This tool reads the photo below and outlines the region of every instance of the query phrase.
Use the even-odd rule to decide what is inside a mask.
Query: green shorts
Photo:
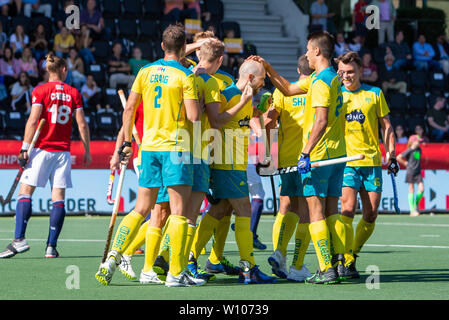
[[[281,196],[298,197],[302,197],[303,195],[303,185],[301,177],[301,175],[296,171],[297,172],[292,172],[284,174],[280,176],[280,183],[281,187],[280,194]]]
[[[304,197],[316,196],[321,197],[340,197],[341,195],[342,188],[345,163],[341,164],[337,164],[328,166],[311,168],[311,171],[306,174],[301,175],[303,186],[303,193]]]
[[[193,184],[192,191],[201,192],[205,192],[206,194],[209,190],[210,171],[209,164],[206,163],[202,161],[202,162],[198,164],[194,161],[193,170]]]
[[[249,197],[249,190],[247,180],[247,175],[246,171],[230,170],[210,169],[210,187],[212,191],[212,195],[217,199],[229,199],[236,198]]]
[[[361,189],[371,192],[382,193],[382,170],[380,166],[358,167],[352,167],[346,166],[344,172],[343,187],[350,187],[358,191]]]
[[[159,152],[149,151],[141,151],[141,164],[139,168],[139,186],[148,188],[155,187],[165,187],[177,185],[188,185],[193,186],[193,160],[190,152],[179,152],[163,151]]]

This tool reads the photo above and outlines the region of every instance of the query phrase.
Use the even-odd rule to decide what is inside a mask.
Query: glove
[[[25,167],[28,161],[28,156],[26,157],[23,155],[28,151],[26,150],[21,150],[19,154],[18,159],[20,167]]]
[[[397,162],[396,158],[390,158],[388,164],[388,174],[392,173],[396,176],[399,170],[399,166]]]
[[[261,96],[259,104],[255,107],[263,113],[264,113],[268,110],[269,104],[268,105],[269,100],[270,96],[271,98],[271,93],[267,92]]]
[[[297,164],[298,170],[299,173],[304,174],[310,172],[311,168],[310,159],[310,155],[305,153],[301,153],[301,156]]]
[[[119,161],[121,162],[125,159],[127,155],[124,151],[125,148],[130,147],[128,148],[132,147],[132,143],[130,142],[124,141],[124,142],[117,152],[118,152],[119,156]]]

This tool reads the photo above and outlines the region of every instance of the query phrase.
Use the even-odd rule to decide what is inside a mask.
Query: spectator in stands
[[[131,70],[131,68],[127,61],[122,55],[122,45],[116,41],[112,48],[113,56],[108,60],[110,80],[109,78],[110,87],[116,89],[118,84],[125,84],[130,89],[132,85],[135,78],[134,76],[129,74]]]
[[[22,13],[22,0],[6,0],[8,1],[3,1],[4,5],[2,5],[2,15],[3,13],[3,12],[7,13],[6,16],[10,16],[12,17],[18,15]]]
[[[100,11],[96,9],[97,5],[96,0],[88,0],[86,4],[86,8],[81,11],[80,20],[81,24],[86,24],[88,28],[92,31],[91,36],[95,39],[100,39],[103,35],[105,29],[104,20]],[[110,36],[106,35],[106,39]]]
[[[42,75],[42,81],[39,82],[37,86],[39,86],[45,84],[49,81],[49,75],[48,71],[45,71]]]
[[[24,15],[28,17],[31,17],[32,12],[35,12],[44,14],[47,18],[51,18],[52,16],[52,5],[47,3],[45,4],[41,4],[39,0],[21,0],[24,4]]]
[[[96,62],[93,52],[95,51],[95,49],[92,45],[93,40],[91,36],[90,35],[90,29],[86,26],[88,25],[82,25],[81,28],[81,32],[76,38],[76,47],[80,56],[83,60],[86,68],[88,70],[91,64],[95,64]]]
[[[385,57],[385,62],[379,69],[379,77],[382,81],[382,87],[384,94],[390,89],[396,90],[401,93],[406,94],[407,87],[407,83],[404,81],[397,81],[398,71],[394,69],[394,65],[395,57],[391,54],[387,54]]]
[[[375,63],[372,62],[372,58],[371,53],[364,53],[362,57],[362,74],[361,81],[369,84],[374,85],[377,83],[378,77],[377,67]]]
[[[19,76],[19,80],[13,86],[11,90],[11,95],[12,99],[11,106],[13,111],[18,111],[26,113],[24,114],[29,114],[31,107],[31,100],[33,87],[31,85],[30,80],[26,72],[21,72]]]
[[[387,48],[391,48],[390,49],[395,58],[394,68],[398,70],[412,66],[413,62],[412,60],[413,58],[410,49],[408,45],[404,40],[404,35],[403,31],[399,30],[396,34],[395,41],[387,44]]]
[[[350,43],[348,45],[350,51],[358,52],[359,56],[363,56],[364,53],[369,52],[369,50],[363,46],[362,42],[361,41],[361,36],[356,34],[354,34],[352,39]]]
[[[10,47],[6,47],[4,51],[3,59],[2,57],[0,60],[0,75],[2,75],[4,79],[4,83],[6,88],[9,89],[9,88],[12,84],[18,80],[19,72],[20,74],[19,68],[18,61],[14,58],[12,50]]]
[[[44,57],[48,52],[48,41],[46,32],[45,27],[43,24],[38,24],[32,36],[31,35],[31,40],[30,45],[34,52],[34,56],[36,59],[36,61],[40,61],[42,57]]]
[[[18,24],[16,27],[15,31],[10,37],[9,41],[14,54],[19,53],[21,53],[24,47],[29,44],[29,37],[25,34],[23,25]]]
[[[184,7],[184,0],[165,0],[164,13],[164,20],[175,22],[183,22],[185,18],[194,19],[200,18],[197,15],[197,11],[194,7],[192,8]]]
[[[144,66],[150,63],[150,61],[145,59],[142,59],[142,51],[140,47],[137,46],[133,48],[133,53],[132,57],[128,62],[131,68],[132,74],[135,76],[137,76],[138,71]]]
[[[19,72],[26,72],[32,84],[35,85],[38,83],[39,74],[38,69],[37,63],[32,54],[32,52],[31,48],[27,46],[23,50],[22,56],[21,57],[18,61]]]
[[[379,8],[380,18],[380,28],[378,31],[378,44],[380,45],[386,42],[385,39],[385,33],[387,33],[388,42],[394,42],[394,23],[396,19],[396,10],[393,4],[393,0],[372,0],[371,4],[376,6]]]
[[[434,55],[435,57],[435,52],[431,44],[426,42],[426,38],[424,34],[420,34],[417,41],[414,43],[413,48],[414,64],[417,70],[422,70],[426,71],[430,69],[440,70],[440,65],[437,61],[433,60]]]
[[[446,138],[449,132],[449,116],[446,110],[444,110],[446,106],[446,99],[443,97],[438,97],[435,102],[432,108],[428,111],[427,116],[427,120],[430,128],[431,138],[437,142],[441,142],[445,138]]]
[[[397,143],[404,144],[405,144],[408,142],[408,138],[405,134],[405,131],[402,125],[396,125],[395,130],[397,141]]]
[[[436,43],[434,47],[435,55],[434,59],[440,63],[440,66],[445,74],[448,75],[449,73],[449,45],[448,40],[445,34],[438,36]]]
[[[59,30],[64,26],[67,19],[69,15],[65,11],[67,7],[75,4],[74,1],[75,0],[65,0],[64,3],[62,10],[56,12],[55,17],[55,21],[57,29]]]
[[[70,48],[75,46],[75,39],[74,37],[68,30],[64,25],[60,30],[60,33],[56,34],[55,38],[54,39],[54,49],[56,56],[60,57],[61,58],[66,58],[70,49]]]
[[[101,90],[97,85],[92,74],[88,74],[86,79],[86,83],[82,86],[81,90],[81,94],[83,98],[86,108],[91,111],[94,111],[101,108],[102,98]]]
[[[339,32],[336,36],[335,51],[336,57],[338,57],[343,54],[349,51],[349,47],[345,40],[345,38],[343,32]]]
[[[311,20],[311,25],[321,25],[323,30],[327,30],[327,19],[334,16],[335,15],[334,13],[330,13],[328,12],[328,8],[324,1],[325,0],[316,0],[316,1],[312,3],[310,10]]]
[[[84,74],[84,64],[82,60],[78,55],[78,53],[76,49],[75,48],[71,48],[69,52],[69,56],[67,60],[68,67],[69,71],[67,78],[68,78],[68,81],[66,80],[70,85],[70,81],[71,82],[73,86],[79,90],[84,83],[86,82],[86,78]]]
[[[185,6],[185,7],[187,10],[192,9],[194,9],[196,12],[197,19],[200,19],[201,15],[201,10],[200,1],[198,0],[184,0]]]
[[[415,128],[414,133],[421,138],[423,143],[427,143],[430,142],[429,138],[425,135],[425,132],[423,127],[419,124],[415,126]]]
[[[4,24],[0,23],[0,56],[2,56],[5,48],[8,41],[8,37],[4,31],[3,33],[3,25]]]
[[[352,19],[352,29],[355,33],[361,37],[361,43],[365,43],[365,38],[367,34],[367,29],[365,23],[366,16],[365,9],[366,11],[367,2],[364,0],[358,0],[354,7]]]

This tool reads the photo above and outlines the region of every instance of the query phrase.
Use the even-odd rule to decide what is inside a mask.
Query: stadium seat
[[[412,116],[407,119],[407,129],[409,134],[413,134],[415,130],[416,125],[420,125],[424,128],[426,128],[426,122],[423,116],[422,115],[418,115],[416,116]]]
[[[217,20],[221,22],[223,20],[224,14],[224,7],[222,1],[218,0],[207,0],[209,1],[204,1],[203,11],[208,12],[210,12],[212,17],[210,18],[213,20]]]
[[[104,90],[105,104],[109,104],[114,111],[121,111],[123,108],[119,97],[117,93],[116,89],[112,88],[105,88]]]
[[[98,62],[103,62],[104,64],[109,56],[110,56],[111,52],[111,48],[108,42],[103,40],[96,40],[98,41],[93,41],[92,46],[96,49],[93,53]]]
[[[410,114],[413,115],[425,115],[427,111],[427,99],[425,95],[426,94],[411,94],[409,98]]]
[[[13,17],[11,21],[11,27],[10,32],[14,32],[16,28],[16,26],[20,24],[21,25],[23,26],[26,34],[31,34],[33,30],[33,23],[31,19],[25,16],[15,16],[17,17]]]
[[[110,112],[104,112],[95,114],[95,119],[97,131],[97,134],[100,139],[107,140],[113,140],[116,135],[117,135],[118,131],[118,124],[117,117],[114,113]]]
[[[393,127],[394,128],[398,125],[400,125],[405,128],[406,128],[406,122],[404,116],[405,115],[397,115],[393,114],[390,116],[390,120],[391,124]]]
[[[154,19],[161,19],[163,12],[164,5],[163,0],[144,0],[143,3],[144,13],[144,17]]]
[[[106,75],[105,70],[103,66],[99,64],[95,64],[97,65],[91,65],[90,64],[89,73],[93,75],[94,79],[97,84],[97,86],[101,87],[105,86],[106,82]]]
[[[139,41],[144,41],[151,40],[155,41],[159,40],[160,34],[158,23],[155,21],[147,19],[144,19],[140,21],[140,32]]]
[[[384,47],[377,47],[373,49],[373,59],[376,64],[384,64],[385,62],[386,48]]]
[[[141,49],[142,53],[142,58],[147,60],[152,61],[154,60],[153,47],[153,43],[149,40],[142,42],[138,42],[134,43],[133,47],[138,47]]]
[[[406,95],[401,93],[392,93],[387,96],[387,101],[390,107],[390,111],[393,113],[405,115],[408,109],[408,103]]]
[[[119,0],[105,0],[107,1],[103,1],[103,9],[102,13],[104,18],[117,18],[122,16],[122,12],[121,1]]]
[[[10,27],[11,29],[11,17],[7,17],[3,15],[0,15],[0,22],[2,23],[3,31],[5,34],[9,35],[11,32]]]
[[[443,72],[433,72],[429,74],[429,89],[432,94],[440,95],[444,95],[444,91],[445,92],[447,87],[446,84],[447,79]]]
[[[111,35],[114,39],[117,36],[118,32],[118,19],[112,18],[104,18],[105,29],[106,28],[110,29]]]
[[[427,83],[428,79],[427,74],[427,72],[423,71],[417,71],[415,70],[410,72],[409,77],[409,87],[411,92],[416,93],[424,93],[428,90]]]
[[[224,38],[225,36],[226,38],[225,31],[228,30],[233,30],[235,38],[240,38],[241,36],[241,32],[239,23],[234,21],[222,21],[220,25],[221,32]]]
[[[4,139],[6,138],[5,133],[4,115],[4,112],[0,112],[0,139]]]
[[[24,114],[21,112],[7,112],[4,119],[5,123],[5,134],[6,134],[8,138],[12,139],[21,140],[23,137],[26,122],[26,118]]]
[[[130,40],[133,41],[138,38],[138,26],[137,21],[139,20],[133,19],[119,19],[118,21],[119,33],[120,37],[122,37]]]
[[[124,3],[124,16],[128,18],[138,18],[140,19],[143,15],[142,5],[142,1],[140,0],[126,0]]]

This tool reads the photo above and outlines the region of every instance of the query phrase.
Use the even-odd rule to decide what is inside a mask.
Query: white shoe
[[[140,279],[139,280],[141,284],[162,284],[165,282],[158,278],[158,275],[152,270],[146,273],[142,270],[140,275]]]
[[[48,245],[46,249],[45,256],[45,258],[55,258],[59,257],[59,254],[55,247]]]
[[[280,250],[278,248],[268,259],[268,263],[271,265],[273,274],[274,274],[280,278],[284,279],[287,278],[288,270],[287,272],[286,261],[286,256],[283,256]]]
[[[99,270],[96,274],[95,277],[100,283],[104,285],[108,285],[112,279],[112,277],[115,271],[117,266],[120,264],[121,260],[121,254],[115,251],[111,251],[108,256],[108,257],[105,262],[101,264]]]
[[[132,268],[131,262],[132,256],[126,255],[122,255],[121,264],[120,262],[119,268],[120,272],[126,277],[131,280],[135,280],[138,278]]]
[[[198,279],[194,278],[191,276],[185,271],[183,271],[180,275],[175,277],[169,272],[168,272],[165,284],[168,287],[183,287],[200,286],[205,285],[206,281],[202,279]]]
[[[23,240],[17,241],[15,240],[10,243],[3,252],[0,253],[0,259],[3,258],[10,258],[14,256],[18,253],[22,253],[27,251],[31,248],[30,247],[25,239],[21,239]]]
[[[308,278],[312,276],[312,275],[309,271],[305,265],[304,264],[300,270],[295,269],[297,268],[293,266],[291,266],[286,280],[298,282],[303,282]]]

